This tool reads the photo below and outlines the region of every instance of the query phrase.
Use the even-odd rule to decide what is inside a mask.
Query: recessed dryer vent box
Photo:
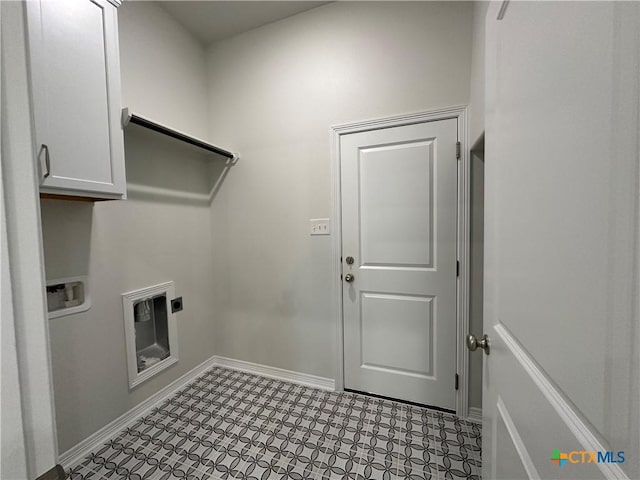
[[[46,285],[46,290],[48,317],[50,319],[81,312],[88,310],[91,306],[91,300],[89,295],[88,276],[77,276],[75,277],[70,277],[47,280]]]
[[[175,298],[173,281],[122,294],[129,379],[129,387],[133,388],[172,365],[178,362],[178,346],[176,318],[172,308],[172,302]]]

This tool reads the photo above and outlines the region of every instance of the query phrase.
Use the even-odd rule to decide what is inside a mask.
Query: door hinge
[[[456,144],[456,158],[459,160],[461,156],[461,145],[460,141],[457,141]]]
[[[458,390],[459,388],[459,376],[456,372],[455,377],[455,390]]]
[[[460,266],[459,261],[456,261],[456,277],[459,277],[460,270]]]

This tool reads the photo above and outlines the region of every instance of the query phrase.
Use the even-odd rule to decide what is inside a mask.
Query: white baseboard
[[[216,356],[215,365],[221,366],[232,369],[255,374],[275,379],[303,385],[324,390],[335,391],[335,380],[331,379],[278,368],[224,357]]]
[[[212,356],[159,391],[65,452],[59,456],[58,463],[66,469],[74,466],[94,450],[108,441],[154,408],[196,378],[215,366],[219,366],[289,382],[331,391],[335,390],[335,380],[316,376],[219,356]]]
[[[126,428],[166,399],[170,397],[180,389],[211,368],[215,366],[215,361],[216,357],[214,356],[200,364],[171,383],[159,391],[100,429],[59,456],[58,462],[65,470],[75,465],[96,448],[109,440],[121,431]]]
[[[482,410],[481,408],[473,407],[469,407],[468,420],[478,423],[482,423]]]

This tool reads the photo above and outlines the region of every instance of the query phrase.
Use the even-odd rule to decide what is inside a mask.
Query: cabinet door
[[[31,73],[36,146],[42,174],[41,192],[94,197],[122,198],[126,191],[123,138],[120,116],[121,107],[116,7],[106,0],[43,0],[27,2]]]

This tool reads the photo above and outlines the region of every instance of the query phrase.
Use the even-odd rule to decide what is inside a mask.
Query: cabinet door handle
[[[47,145],[46,144],[42,144],[41,151],[41,153],[44,152],[45,158],[45,171],[42,178],[46,178],[50,176],[50,160],[49,149]]]

